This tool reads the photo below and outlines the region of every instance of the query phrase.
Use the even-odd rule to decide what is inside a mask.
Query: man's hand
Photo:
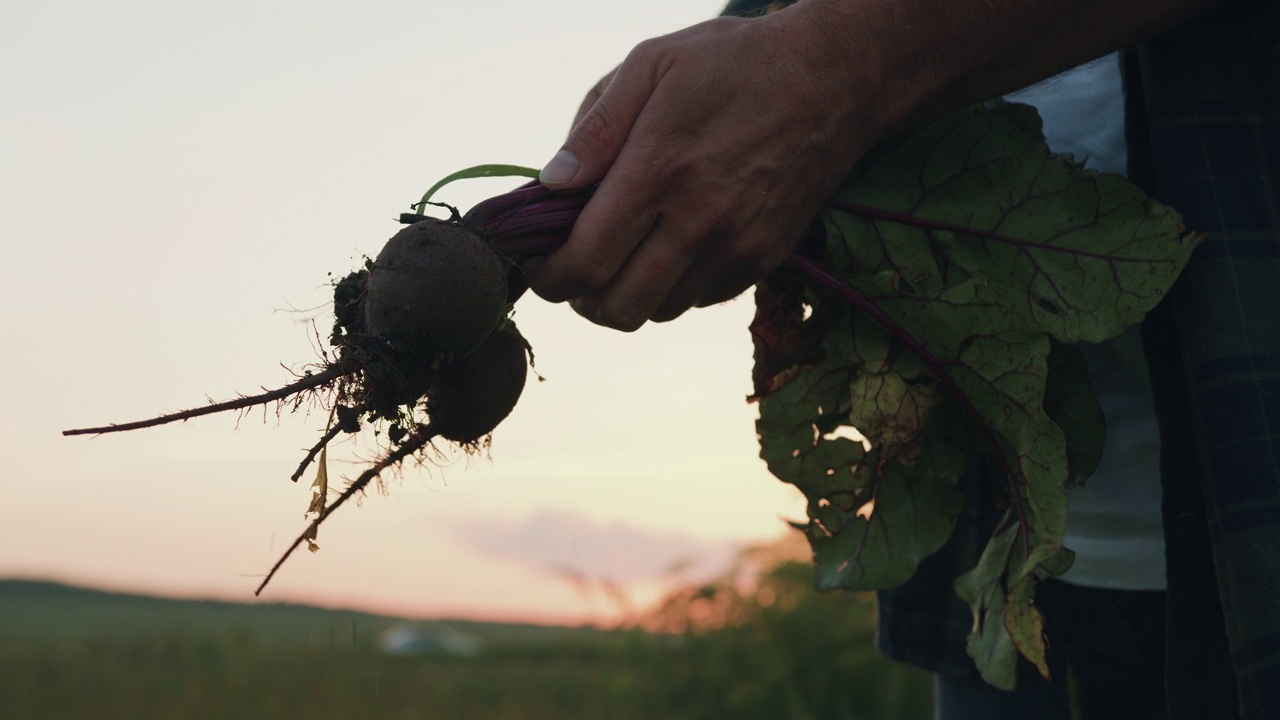
[[[858,108],[860,94],[849,85],[850,71],[841,63],[826,62],[810,38],[821,26],[799,27],[783,12],[760,19],[720,18],[641,44],[587,96],[568,141],[541,173],[542,184],[556,190],[602,182],[562,249],[527,268],[531,289],[550,301],[573,300],[573,308],[592,321],[622,330],[634,330],[648,320],[671,320],[689,308],[732,298],[781,264],[797,243],[822,204],[864,150],[878,137],[874,122]]]
[[[556,190],[601,183],[561,250],[526,267],[531,289],[550,301],[572,300],[575,310],[596,323],[632,331],[648,320],[671,320],[689,308],[731,298],[784,262],[825,200],[861,156],[882,137],[946,111],[1017,89],[1181,22],[1221,0],[1046,0],[1029,4],[1023,0],[806,0],[758,19],[720,18],[641,44],[586,99],[568,141],[541,173],[542,184]]]

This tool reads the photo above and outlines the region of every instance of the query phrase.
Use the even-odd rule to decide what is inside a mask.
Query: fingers
[[[634,257],[624,270],[605,290],[596,295],[578,297],[570,301],[571,307],[580,315],[596,324],[627,332],[640,328],[647,321],[666,322],[676,319],[691,308],[705,307],[730,300],[752,287],[763,274],[745,269],[730,271],[722,268],[714,270],[704,264],[691,263],[682,276],[670,271],[655,272],[655,263],[636,263],[637,272],[631,272]],[[687,258],[678,258],[675,265]]]
[[[743,271],[724,274],[719,273],[711,274],[700,268],[693,268],[686,274],[663,302],[654,311],[650,319],[656,322],[666,322],[676,319],[691,308],[705,307],[730,300],[751,287],[757,281],[757,275]]]
[[[612,79],[575,125],[564,145],[542,169],[539,178],[542,185],[555,190],[581,187],[602,179],[621,151],[631,129],[653,91],[660,76],[652,71],[651,63],[641,56],[645,45],[641,44],[615,72]]]
[[[598,324],[628,332],[636,330],[649,320],[692,265],[698,254],[697,248],[689,241],[689,235],[660,220],[648,235],[645,242],[637,247],[617,274],[597,293],[577,297],[571,304],[579,314]]]
[[[525,269],[531,289],[545,299],[554,303],[600,293],[610,284],[636,248],[653,231],[659,216],[651,174],[636,171],[637,163],[628,160],[645,154],[625,145],[633,127],[644,124],[640,117],[650,102],[662,71],[655,60],[660,55],[643,43],[630,53],[626,61],[597,85],[603,88],[597,100],[588,106],[563,146],[543,169],[539,180],[552,189],[571,188],[602,181],[591,200],[581,213],[564,247]],[[628,320],[608,324],[627,325]]]
[[[647,321],[664,322],[675,319],[691,308],[711,305],[729,300],[751,287],[759,278],[768,275],[784,262],[790,242],[782,245],[775,241],[779,233],[763,224],[756,232],[739,233],[715,229],[700,231],[694,226],[677,226],[661,219],[642,244],[638,246],[615,277],[598,292],[576,298],[571,303],[576,312],[595,323],[623,331],[635,331]]]
[[[617,71],[616,67],[600,79],[593,88],[587,93],[575,114],[571,129],[577,126],[599,99],[603,93],[605,88],[609,85]]]
[[[709,306],[732,299],[751,287],[760,278],[769,274],[785,261],[785,255],[777,251],[775,242],[763,243],[771,237],[768,229],[751,237],[740,234],[723,236],[717,252],[707,252],[700,255],[651,313],[650,319],[656,322],[665,322],[675,319],[691,308]],[[752,247],[762,248],[753,253]]]
[[[651,203],[636,209],[634,194],[628,203],[609,200],[619,196],[610,192],[611,183],[605,182],[587,206],[566,243],[560,250],[525,267],[530,288],[547,301],[560,302],[599,292],[612,280],[636,246],[653,228],[658,214]],[[579,116],[566,142],[542,170],[539,180],[550,189],[565,189],[584,186],[602,179],[622,152],[627,138],[654,90],[657,75],[645,66],[648,60],[641,44],[621,66],[605,76],[587,96],[579,110]],[[612,231],[607,237],[590,231],[593,217],[601,219]]]
[[[657,223],[658,216],[653,204],[647,204],[629,213],[614,215],[605,212],[602,205],[612,205],[609,196],[598,192],[579,217],[567,242],[552,254],[525,266],[525,273],[531,289],[548,302],[561,302],[587,295],[596,295],[606,289],[643,239],[649,235]],[[599,224],[593,217],[608,216],[611,233],[604,235],[593,232]]]

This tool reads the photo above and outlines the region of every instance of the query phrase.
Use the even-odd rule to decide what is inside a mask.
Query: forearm
[[[848,75],[848,87],[873,100],[876,123],[886,135],[941,113],[1018,89],[1167,29],[1219,4],[1219,0],[1129,0],[1117,3],[1092,0],[803,0],[770,18],[804,46],[808,62],[821,67],[841,67]]]

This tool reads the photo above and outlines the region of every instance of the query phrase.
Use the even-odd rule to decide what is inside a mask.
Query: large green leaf
[[[919,561],[944,544],[963,503],[955,484],[970,455],[989,454],[1004,471],[1006,516],[976,567],[956,584],[976,615],[969,649],[988,681],[1009,688],[1019,653],[1045,672],[1042,616],[1034,604],[1035,582],[1068,569],[1073,555],[1062,545],[1069,489],[1097,467],[1103,439],[1102,419],[1075,343],[1105,341],[1139,321],[1158,303],[1184,266],[1199,238],[1186,234],[1176,213],[1146,197],[1122,178],[1091,173],[1047,151],[1034,108],[998,103],[955,112],[878,154],[842,186],[821,217],[827,243],[820,267],[806,258],[791,262],[806,278],[780,273],[757,289],[755,381],[762,455],[775,475],[801,489],[809,500],[809,533],[821,587],[861,590],[895,585],[912,576]],[[840,428],[855,428],[871,443],[868,451]]]
[[[976,277],[1004,298],[1005,321],[1019,328],[1043,330],[1062,342],[1101,341],[1115,336],[1144,317],[1178,276],[1195,241],[1183,235],[1180,217],[1171,209],[1156,202],[1120,176],[1093,173],[1048,152],[1034,107],[1004,103],[970,108],[943,118],[881,155],[840,190],[824,218],[837,246],[828,258],[861,277],[877,275],[905,285],[881,286],[882,290],[927,294]]]

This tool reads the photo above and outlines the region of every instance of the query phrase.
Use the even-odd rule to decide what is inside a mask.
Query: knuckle
[[[600,78],[593,88],[593,92],[597,98],[604,93],[605,90],[612,82],[617,73],[617,68],[615,67]]]
[[[731,236],[735,234],[735,230],[740,226],[739,217],[741,209],[737,201],[725,196],[720,201],[708,204],[704,220],[705,232]]]
[[[563,302],[579,296],[591,294],[603,288],[612,277],[612,272],[605,266],[597,262],[579,259],[562,261],[553,265],[551,259],[526,272],[526,278],[529,286],[537,295],[550,302]]]
[[[606,305],[598,317],[598,323],[623,332],[634,332],[644,325],[648,318],[631,306],[617,307]]]
[[[569,143],[577,145],[579,149],[591,154],[615,144],[618,132],[614,115],[606,102],[601,98],[595,100],[585,112],[571,133]]]
[[[665,37],[654,37],[643,40],[635,45],[624,60],[624,65],[637,65],[644,67],[655,61],[663,52],[670,39]]]
[[[573,295],[567,292],[560,286],[552,282],[547,281],[541,275],[528,275],[527,278],[529,287],[534,293],[545,301],[554,303],[563,302],[573,297]]]
[[[604,288],[613,277],[614,271],[602,263],[591,258],[581,257],[565,267],[561,277],[561,283],[575,295],[593,294]]]

